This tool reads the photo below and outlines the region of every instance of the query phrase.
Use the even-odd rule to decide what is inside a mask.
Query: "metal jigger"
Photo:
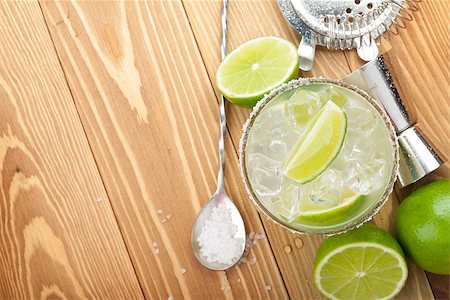
[[[438,155],[415,125],[416,121],[411,118],[397,90],[382,56],[366,64],[342,80],[354,85],[366,91],[383,106],[390,118],[397,132],[400,149],[400,164],[398,178],[402,188],[415,182],[436,169],[443,163],[443,159]]]

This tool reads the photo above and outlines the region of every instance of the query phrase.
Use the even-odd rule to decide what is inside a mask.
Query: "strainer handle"
[[[301,41],[298,50],[298,54],[300,58],[299,68],[304,71],[309,71],[312,69],[314,60],[315,52],[315,46],[316,46],[308,37],[304,36]]]
[[[375,40],[373,40],[369,35],[368,37],[367,35],[362,38],[364,39],[357,48],[357,53],[359,57],[363,60],[367,62],[375,60],[378,56],[379,54],[379,50]]]

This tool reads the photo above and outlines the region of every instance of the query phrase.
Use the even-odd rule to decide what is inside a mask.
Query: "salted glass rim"
[[[241,175],[245,185],[246,190],[251,200],[258,210],[271,221],[284,227],[293,233],[304,234],[324,234],[331,235],[345,232],[360,226],[371,219],[384,206],[393,190],[395,181],[396,181],[399,167],[399,150],[398,139],[394,128],[388,116],[380,104],[364,91],[357,87],[344,82],[340,80],[317,77],[312,78],[302,78],[291,81],[273,90],[257,103],[243,127],[243,133],[240,140],[239,157]],[[281,94],[290,90],[311,84],[329,84],[336,85],[354,92],[361,96],[364,99],[379,113],[389,133],[389,139],[392,149],[391,153],[392,165],[389,181],[383,193],[380,197],[375,207],[358,218],[351,222],[340,227],[327,229],[311,230],[304,228],[299,228],[285,221],[271,212],[261,201],[254,191],[248,175],[246,161],[246,150],[249,134],[256,119],[267,104]]]

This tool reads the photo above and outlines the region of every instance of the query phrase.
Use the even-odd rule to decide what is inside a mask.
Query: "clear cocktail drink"
[[[277,222],[282,224],[295,231],[302,232],[335,233],[350,229],[370,219],[383,205],[391,191],[396,177],[398,165],[398,148],[393,128],[383,110],[366,94],[356,88],[348,86],[342,82],[323,79],[311,79],[293,82],[273,92],[256,107],[244,130],[244,134],[241,143],[241,166],[245,182],[251,197],[260,210]],[[340,123],[329,121],[323,112],[331,106],[343,116]],[[342,139],[333,145],[332,140],[339,130]],[[333,151],[327,151],[327,147],[333,147]],[[315,145],[326,150],[315,149]]]

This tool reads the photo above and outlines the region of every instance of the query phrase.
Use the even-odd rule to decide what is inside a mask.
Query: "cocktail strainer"
[[[300,58],[300,68],[306,72],[312,68],[316,44],[332,49],[346,49],[357,48],[360,58],[367,61],[375,59],[378,55],[377,39],[382,36],[387,39],[392,35],[398,34],[398,30],[405,27],[405,21],[413,20],[412,13],[418,10],[416,4],[422,0],[278,0],[280,8],[287,21],[303,36],[298,51]]]

